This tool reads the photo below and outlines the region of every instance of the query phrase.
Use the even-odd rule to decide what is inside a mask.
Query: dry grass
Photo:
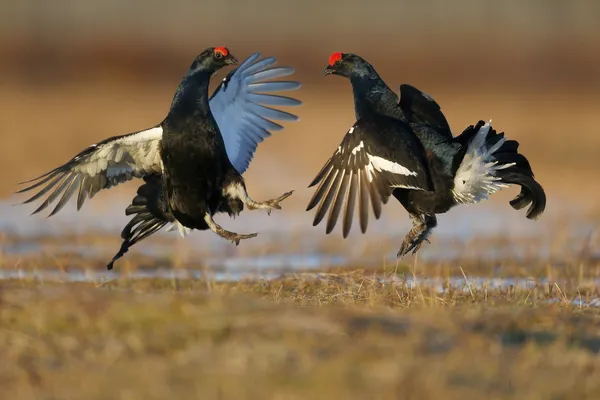
[[[60,274],[51,279],[25,278],[0,281],[0,397],[26,399],[160,399],[166,398],[231,399],[395,398],[422,399],[593,399],[600,388],[600,309],[596,304],[600,294],[597,281],[600,266],[595,258],[567,256],[558,260],[498,261],[494,264],[472,260],[386,264],[373,268],[345,267],[327,272],[290,274],[273,280],[215,281],[210,270],[200,279],[129,279],[130,274],[151,265],[135,257],[120,267],[121,277],[81,283],[62,283]],[[2,269],[60,271],[65,274],[97,270],[102,262],[87,257],[35,255],[3,256]],[[494,277],[534,278],[537,284],[494,287]],[[172,260],[154,261],[175,268]]]
[[[31,281],[9,281],[0,285],[0,350],[2,358],[0,373],[2,398],[37,399],[68,399],[249,398],[264,399],[353,398],[476,399],[574,399],[595,398],[600,380],[600,321],[596,309],[579,308],[563,303],[544,303],[544,291],[458,292],[434,295],[425,290],[381,283],[357,273],[318,279],[298,277],[270,282],[218,283],[207,281],[118,280],[99,286],[92,284],[42,284]]]

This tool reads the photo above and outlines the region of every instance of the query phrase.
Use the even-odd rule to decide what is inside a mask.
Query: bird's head
[[[361,57],[351,53],[346,53],[336,52],[331,55],[329,59],[329,63],[324,71],[325,75],[333,74],[349,78],[356,76],[369,76],[376,73],[373,67]]]
[[[222,68],[228,65],[237,65],[238,63],[237,59],[232,55],[226,47],[213,47],[205,50],[196,57],[191,66],[189,72],[191,74],[200,71],[213,73]]]

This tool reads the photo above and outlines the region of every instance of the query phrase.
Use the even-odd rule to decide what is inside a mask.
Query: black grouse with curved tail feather
[[[382,205],[393,195],[407,210],[413,221],[413,228],[406,236],[398,253],[399,258],[411,251],[416,253],[437,223],[436,214],[444,213],[456,205],[476,203],[510,184],[521,185],[521,192],[509,203],[517,210],[529,206],[525,217],[535,220],[545,211],[546,198],[543,188],[535,179],[528,161],[518,150],[518,142],[506,139],[503,133],[497,133],[489,123],[479,122],[454,138],[447,121],[438,104],[428,95],[409,85],[400,86],[400,99],[383,81],[372,66],[359,56],[348,53],[333,53],[325,72],[349,78],[353,89],[356,121],[345,136],[341,144],[309,186],[319,185],[306,210],[317,208],[313,225],[319,224],[328,212],[326,233],[332,232],[343,207],[343,237],[347,236],[351,228],[354,210],[358,199],[358,212],[362,233],[367,230],[369,201],[376,219],[380,218]]]

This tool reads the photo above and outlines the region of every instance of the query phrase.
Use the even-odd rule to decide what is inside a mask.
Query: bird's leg
[[[415,254],[421,246],[423,241],[427,241],[429,243],[428,237],[437,224],[437,220],[435,215],[426,215],[410,214],[413,221],[413,227],[405,237],[401,247],[397,254],[397,257],[402,257],[411,251]]]
[[[239,244],[240,240],[252,238],[257,236],[257,233],[247,234],[240,234],[226,230],[216,223],[209,211],[205,215],[204,219],[207,224],[209,229],[221,237],[227,240],[231,241],[237,245]]]
[[[270,216],[272,209],[281,209],[280,203],[287,198],[292,195],[293,191],[289,191],[278,197],[274,199],[269,200],[262,202],[258,202],[252,199],[248,194],[246,189],[245,184],[237,182],[228,186],[226,191],[231,197],[236,198],[240,200],[247,206],[249,210],[260,209],[266,209]]]

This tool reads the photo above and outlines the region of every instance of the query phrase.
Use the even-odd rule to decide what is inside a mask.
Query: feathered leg
[[[435,215],[417,214],[411,214],[410,215],[413,221],[413,227],[405,237],[401,247],[397,254],[397,257],[402,257],[411,251],[411,249],[414,255],[420,248],[423,241],[429,242],[428,238],[432,231],[437,225],[437,219]]]

